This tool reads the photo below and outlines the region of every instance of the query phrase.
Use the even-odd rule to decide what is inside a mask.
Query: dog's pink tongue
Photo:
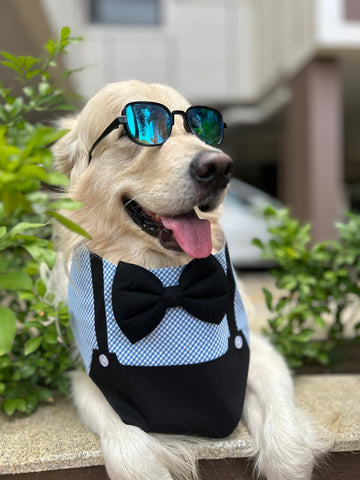
[[[212,246],[210,222],[207,220],[198,218],[194,210],[192,213],[173,217],[160,217],[165,228],[172,231],[177,242],[183,251],[189,256],[193,258],[206,258],[211,254]]]

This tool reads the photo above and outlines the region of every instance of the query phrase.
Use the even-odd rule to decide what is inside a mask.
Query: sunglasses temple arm
[[[114,130],[118,128],[123,124],[126,123],[126,117],[122,116],[123,117],[117,117],[103,132],[94,143],[91,148],[89,152],[89,164],[92,158],[92,154],[97,145],[107,136]]]

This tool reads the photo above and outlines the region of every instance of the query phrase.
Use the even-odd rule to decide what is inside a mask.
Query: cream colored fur
[[[61,126],[70,129],[68,133],[56,143],[53,149],[57,168],[68,174],[70,181],[69,195],[75,200],[83,202],[82,208],[68,215],[91,235],[92,239],[87,241],[65,230],[61,231],[59,245],[62,261],[66,263],[70,259],[73,248],[79,243],[85,243],[90,250],[115,263],[121,260],[138,264],[146,268],[167,267],[186,263],[190,260],[186,255],[164,249],[156,239],[141,231],[128,216],[120,202],[124,196],[137,200],[139,204],[158,214],[175,215],[190,209],[202,201],[187,174],[191,160],[203,150],[215,150],[184,130],[182,118],[177,117],[171,136],[163,146],[150,148],[138,146],[125,136],[121,136],[122,128],[109,135],[94,150],[92,161],[88,165],[88,155],[90,147],[102,132],[121,112],[126,103],[137,100],[153,100],[164,104],[171,110],[186,110],[190,103],[173,89],[160,85],[149,85],[134,81],[109,84],[90,100],[77,118],[65,119]],[[247,453],[255,458],[257,471],[269,480],[310,480],[315,459],[324,447],[310,421],[295,407],[292,381],[285,363],[266,340],[252,334],[250,369],[243,416],[253,440],[253,449]],[[114,412],[96,386],[85,373],[77,372],[73,375],[73,391],[75,403],[84,422],[100,436],[107,471],[112,480],[152,480],[189,479],[197,477],[196,464],[191,444],[197,441],[190,438],[148,434],[135,427],[124,424]],[[219,251],[225,239],[217,222],[220,213],[216,211],[205,216],[212,222],[213,251]],[[63,283],[64,268],[59,265],[53,284]],[[219,205],[223,197],[222,193],[217,200]]]

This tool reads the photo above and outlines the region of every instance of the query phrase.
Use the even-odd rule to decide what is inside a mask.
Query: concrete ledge
[[[88,472],[88,467],[104,465],[98,437],[86,429],[78,418],[74,409],[69,401],[60,400],[55,404],[41,407],[31,417],[10,419],[1,414],[0,419],[0,474],[23,474],[31,472],[60,471],[64,469],[84,469]],[[333,452],[360,451],[360,375],[304,375],[296,378],[296,393],[298,405],[316,417],[319,423],[327,428],[334,439]],[[197,455],[204,463],[221,459],[240,459],[244,457],[244,450],[251,445],[251,440],[245,427],[241,423],[234,433],[226,439],[218,440],[207,440],[198,447]]]

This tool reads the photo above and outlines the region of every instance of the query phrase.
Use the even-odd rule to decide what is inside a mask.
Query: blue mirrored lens
[[[187,112],[187,120],[193,134],[194,134],[204,142],[210,145],[215,145],[220,144],[223,138],[223,131],[224,125],[220,113],[215,110],[205,107],[199,107],[195,106],[190,108]]]
[[[161,105],[149,103],[132,103],[127,106],[125,110],[128,133],[132,136],[135,141],[143,145],[160,145],[168,139],[171,131],[171,117],[166,109]]]

